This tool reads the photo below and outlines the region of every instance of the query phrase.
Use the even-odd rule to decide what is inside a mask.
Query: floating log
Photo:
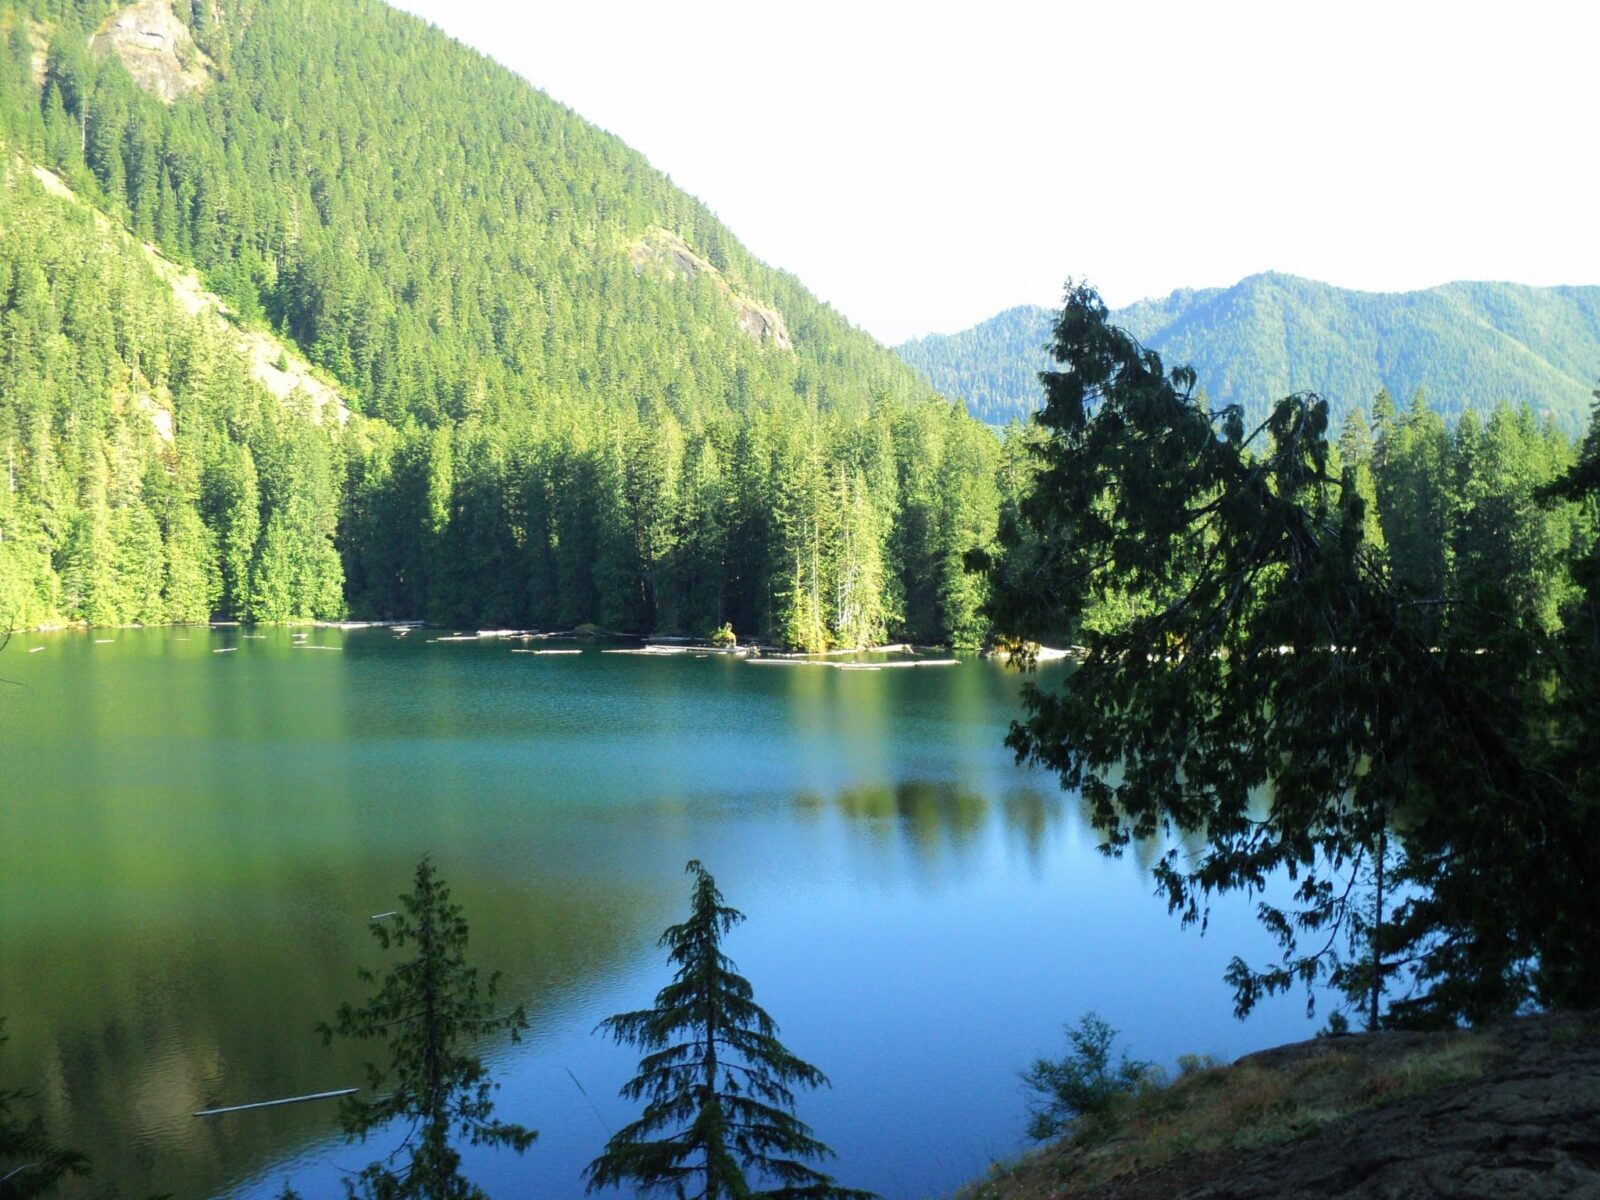
[[[347,1096],[358,1092],[359,1088],[353,1087],[292,1097],[196,1111],[193,1116],[199,1118],[326,1099]]]
[[[214,649],[212,653],[217,654],[228,653],[236,651],[238,647],[226,647],[224,648]]]

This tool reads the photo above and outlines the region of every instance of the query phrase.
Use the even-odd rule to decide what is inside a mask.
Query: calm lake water
[[[324,1047],[312,1028],[364,992],[355,969],[382,964],[367,918],[392,908],[420,855],[431,854],[472,924],[474,961],[504,971],[502,997],[526,1004],[534,1027],[521,1044],[489,1046],[503,1116],[542,1131],[526,1156],[467,1151],[470,1174],[494,1196],[580,1197],[580,1170],[633,1110],[616,1096],[638,1057],[591,1034],[603,1016],[648,1005],[669,974],[656,937],[687,910],[686,860],[699,857],[747,919],[726,945],[791,1049],[829,1074],[832,1088],[802,1095],[798,1113],[836,1150],[840,1181],[903,1200],[944,1194],[1022,1147],[1026,1108],[1016,1073],[1038,1055],[1062,1051],[1061,1025],[1092,1009],[1109,1019],[1134,1055],[1168,1064],[1185,1051],[1230,1057],[1311,1033],[1298,995],[1235,1022],[1221,973],[1232,953],[1269,954],[1243,900],[1219,908],[1204,939],[1168,918],[1137,855],[1108,860],[1054,777],[1016,766],[1001,740],[1018,707],[1019,677],[991,663],[865,673],[696,658],[513,654],[506,642],[427,642],[425,632],[313,630],[301,649],[286,631],[195,630],[18,635],[0,658],[0,1014],[7,1018],[0,1084],[33,1086],[59,1140],[92,1153],[97,1175],[68,1196],[270,1197],[290,1178],[309,1200],[342,1195],[342,1172],[370,1161],[376,1148],[343,1145],[326,1102],[197,1121],[196,1109],[360,1084],[361,1048]]]

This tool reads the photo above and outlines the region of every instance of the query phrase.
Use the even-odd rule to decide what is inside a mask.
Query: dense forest
[[[483,57],[377,2],[147,1],[130,36],[102,0],[29,0],[1,8],[0,135],[8,149],[0,200],[0,433],[8,479],[0,503],[0,625],[355,616],[702,635],[720,627],[809,649],[901,638],[972,645],[984,636],[984,580],[963,570],[964,552],[987,545],[1028,482],[1025,430],[998,439],[786,275],[758,263],[711,214],[625,146]],[[1528,480],[1547,477],[1571,447],[1545,426],[1576,431],[1572,393],[1596,324],[1594,290],[1456,285],[1407,298],[1358,296],[1281,277],[1258,277],[1224,293],[1182,293],[1117,315],[1135,334],[1194,362],[1213,399],[1257,405],[1293,386],[1318,386],[1348,413],[1391,376],[1430,383],[1431,410],[1498,412],[1448,426],[1421,408],[1393,420],[1376,411],[1373,474],[1390,543],[1454,561],[1443,523],[1461,505],[1388,480],[1416,440],[1433,458],[1409,471],[1435,489],[1498,486],[1469,480],[1509,455]],[[1005,315],[987,346],[984,421],[1032,404],[1034,365],[1012,343],[1043,347],[1045,317],[1025,308]],[[338,397],[337,418],[306,388],[284,394],[266,376],[304,355]],[[1458,318],[1525,349],[1520,359],[1461,342]],[[192,267],[228,313],[221,322],[172,281]],[[154,51],[138,33],[151,20],[167,31]],[[1385,347],[1376,368],[1361,347]]]
[[[1488,580],[1505,589],[1516,617],[1550,636],[1561,630],[1563,612],[1577,592],[1572,569],[1600,533],[1594,513],[1579,504],[1539,501],[1540,494],[1574,466],[1579,444],[1525,407],[1498,406],[1484,416],[1468,410],[1452,426],[1418,395],[1402,410],[1381,390],[1370,405],[1352,408],[1336,431],[1329,430],[1329,471],[1348,478],[1350,489],[1363,505],[1363,538],[1368,548],[1421,595],[1469,596]],[[1003,456],[1006,485],[1002,522],[1016,530],[1019,505],[1034,489],[1045,431],[1032,426],[1011,428]],[[1038,631],[1048,640],[1063,641],[1115,627],[1138,609],[1135,586],[1103,587],[1073,622]],[[1025,588],[1037,575],[1041,540],[1031,532],[996,568]]]
[[[1001,500],[998,441],[789,276],[758,263],[711,214],[625,146],[485,58],[377,2],[217,3],[143,4],[130,34],[106,3],[34,0],[1,8],[0,135],[8,149],[0,308],[11,335],[0,360],[0,435],[7,459],[0,619],[9,625],[351,615],[555,627],[590,621],[624,631],[702,634],[721,625],[805,648],[872,643],[889,635],[968,644],[981,637],[981,583],[961,570],[962,552],[992,537]],[[337,386],[349,420],[320,422],[302,396],[274,406],[241,363],[233,328],[270,331]],[[197,273],[226,304],[231,325],[220,332],[169,295],[138,243]],[[79,211],[29,178],[33,165],[51,169],[78,195]]]
[[[1461,282],[1404,294],[1358,292],[1281,274],[1260,274],[1225,289],[1185,290],[1113,311],[1112,320],[1166,360],[1194,366],[1201,387],[1213,405],[1240,404],[1251,424],[1261,420],[1281,396],[1306,389],[1326,396],[1335,422],[1381,389],[1401,398],[1422,390],[1430,405],[1452,421],[1468,410],[1486,414],[1498,405],[1526,406],[1575,437],[1584,428],[1593,381],[1600,372],[1600,287],[1534,288],[1511,284]],[[1051,366],[1046,349],[1053,320],[1051,310],[1023,305],[957,334],[916,339],[896,349],[943,393],[963,398],[974,416],[993,425],[1024,418],[1040,405],[1038,373]]]

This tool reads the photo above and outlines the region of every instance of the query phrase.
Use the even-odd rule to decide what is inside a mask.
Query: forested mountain
[[[981,634],[978,585],[960,569],[963,550],[991,538],[1000,501],[997,440],[795,280],[755,260],[713,216],[632,150],[482,56],[374,0],[148,0],[122,11],[101,0],[0,0],[0,134],[8,167],[0,320],[32,330],[0,347],[0,437],[10,472],[0,528],[7,555],[0,626],[52,620],[265,619],[333,613],[559,627],[590,620],[623,630],[700,633],[721,624],[807,647],[870,642],[887,634],[968,643]],[[275,331],[341,389],[349,421],[316,423],[293,414],[304,398],[267,405],[222,334],[219,363],[249,398],[213,397],[210,376],[185,374],[195,333],[127,245],[60,211],[30,177],[36,165],[53,171],[111,224],[196,272],[228,304],[233,329]],[[191,586],[145,568],[137,588],[73,547],[120,522],[160,532],[160,553],[199,580]],[[283,427],[320,448],[285,454],[293,477],[267,477],[268,429]],[[132,278],[157,322],[132,319],[110,276]],[[142,404],[172,416],[172,437],[138,416]],[[87,324],[118,331],[93,347],[76,331]],[[279,560],[303,564],[285,591]],[[172,530],[198,522],[184,550]]]
[[[1336,422],[1354,405],[1369,403],[1380,389],[1404,398],[1421,389],[1430,407],[1451,419],[1468,410],[1486,413],[1498,405],[1527,406],[1575,436],[1587,421],[1590,393],[1600,372],[1600,287],[1533,288],[1513,284],[1460,282],[1411,293],[1363,293],[1271,272],[1250,277],[1227,289],[1183,290],[1116,311],[1111,318],[1173,365],[1192,364],[1213,405],[1240,403],[1250,424],[1262,418],[1273,401],[1295,391],[1317,391],[1329,399]],[[1031,412],[1040,401],[1037,373],[1046,368],[1052,313],[1041,307],[1018,307],[953,336],[934,335],[905,343],[896,351],[944,393],[964,398],[972,415],[996,426]]]

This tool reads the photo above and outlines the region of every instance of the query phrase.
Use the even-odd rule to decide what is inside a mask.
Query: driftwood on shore
[[[712,654],[719,654],[741,656],[751,653],[750,647],[719,647],[707,645],[687,644],[650,644],[640,648],[618,648],[601,650],[601,653],[640,656],[690,656],[701,657]]]
[[[356,630],[370,628],[388,628],[392,629],[421,627],[425,625],[425,621],[414,619],[404,620],[344,621],[329,621],[319,620],[311,622],[314,626],[344,630]]]
[[[1030,643],[1028,648],[1034,661],[1039,662],[1060,660],[1070,658],[1081,660],[1087,656],[1087,649],[1078,645],[1071,645],[1065,648],[1056,648]],[[988,656],[1004,661],[1023,656],[1009,647],[997,647],[988,652]]]
[[[845,671],[874,671],[922,667],[937,667],[958,665],[960,660],[955,658],[921,659],[886,662],[838,662],[820,658],[782,657],[759,657],[746,660],[755,665],[806,666]]]

